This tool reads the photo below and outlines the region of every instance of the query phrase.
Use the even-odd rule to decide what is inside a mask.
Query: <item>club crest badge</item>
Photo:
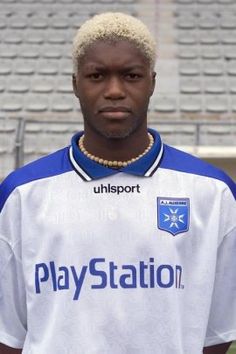
[[[190,208],[190,200],[187,198],[173,198],[157,197],[157,225],[159,229],[171,233],[174,237],[178,234],[186,232],[189,230]]]

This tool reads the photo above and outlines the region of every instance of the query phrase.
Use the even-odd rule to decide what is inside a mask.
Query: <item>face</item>
[[[114,43],[102,41],[98,41],[89,47],[80,63],[77,75],[73,77],[73,83],[74,93],[79,99],[84,120],[85,135],[94,134],[109,138],[125,138],[136,132],[147,129],[147,111],[150,98],[154,90],[155,82],[155,73],[151,71],[150,65],[144,55],[131,43],[127,41],[119,41]]]

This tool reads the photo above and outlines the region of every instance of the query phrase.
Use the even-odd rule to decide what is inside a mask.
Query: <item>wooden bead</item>
[[[105,166],[114,167],[125,167],[141,158],[142,157],[151,149],[154,143],[154,139],[152,135],[149,133],[148,132],[149,139],[149,143],[148,147],[144,150],[144,152],[136,157],[131,159],[127,161],[115,161],[117,160],[112,161],[108,160],[103,160],[105,159],[96,156],[88,152],[85,148],[83,144],[84,139],[84,135],[81,136],[79,140],[78,145],[80,149],[84,154],[86,156],[90,159],[99,163]]]

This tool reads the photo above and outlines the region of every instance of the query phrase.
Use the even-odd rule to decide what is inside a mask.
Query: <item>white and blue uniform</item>
[[[156,140],[148,155],[120,170],[111,169],[95,163],[82,154],[76,144],[81,132],[72,138],[72,145],[34,162],[12,173],[0,187],[0,342],[12,347],[23,347],[23,354],[190,354],[201,354],[203,347],[230,341],[236,339],[236,188],[234,182],[221,171],[194,157],[163,144],[157,132],[150,130]]]

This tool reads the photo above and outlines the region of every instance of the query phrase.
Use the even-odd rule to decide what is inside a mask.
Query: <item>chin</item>
[[[90,120],[85,120],[85,126],[86,126],[95,133],[107,139],[123,139],[127,138],[137,131],[141,126],[142,125],[138,120],[134,120],[131,122],[114,122],[108,125],[106,121],[105,124],[91,124]]]
[[[128,129],[130,130],[125,129],[127,130],[117,130],[103,131],[99,133],[103,135],[103,136],[109,139],[123,139],[129,137],[134,131],[134,129]]]
[[[138,124],[134,124],[134,125],[119,126],[107,127],[103,127],[103,129],[98,129],[97,132],[98,132],[104,137],[110,139],[124,139],[128,137],[134,133],[138,128],[139,126]]]

